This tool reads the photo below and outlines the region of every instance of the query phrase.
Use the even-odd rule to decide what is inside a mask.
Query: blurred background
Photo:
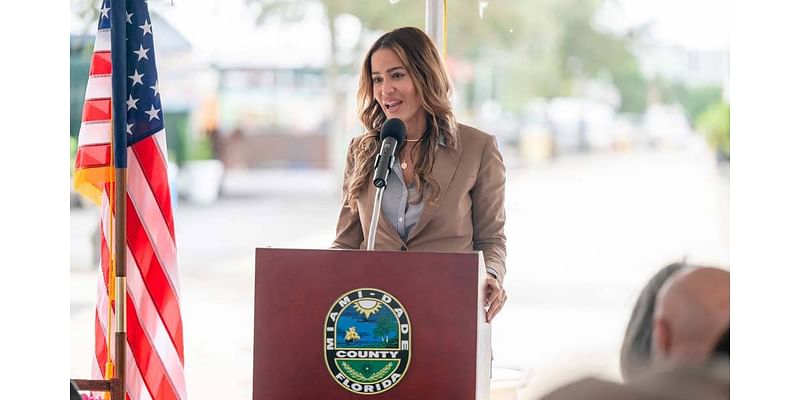
[[[458,120],[496,135],[507,166],[508,303],[493,325],[495,393],[530,399],[563,382],[587,374],[619,380],[618,352],[632,305],[645,282],[658,268],[677,260],[727,266],[730,138],[728,11],[725,1],[585,0],[468,0],[448,3],[446,64],[456,89],[453,102]],[[185,337],[187,387],[191,399],[251,398],[252,368],[253,271],[254,247],[325,248],[332,242],[341,199],[341,177],[348,140],[362,131],[355,109],[358,72],[366,50],[383,32],[407,24],[425,29],[425,0],[173,0],[149,0],[158,70],[168,140]],[[99,210],[73,193],[71,204],[71,377],[90,377],[97,273]],[[100,1],[71,1],[70,47],[71,149],[74,157]]]

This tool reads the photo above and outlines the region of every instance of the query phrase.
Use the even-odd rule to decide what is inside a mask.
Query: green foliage
[[[602,71],[610,69],[618,63],[627,63],[631,57],[624,41],[616,36],[600,31],[594,27],[593,18],[599,6],[596,1],[574,0],[564,0],[556,3],[552,12],[562,26],[558,46],[558,55],[561,67],[570,76],[593,76]]]
[[[715,104],[721,101],[722,97],[722,88],[719,86],[708,86],[695,88],[691,88],[681,83],[667,82],[657,79],[654,82],[654,86],[658,91],[665,102],[670,103],[676,102],[682,106],[687,113],[687,117],[696,127],[697,119],[699,115]]]
[[[73,160],[75,158],[77,149],[78,147],[78,141],[76,137],[71,136],[70,139],[70,156]]]
[[[82,119],[83,108],[88,81],[88,77],[91,58],[91,54],[87,56],[82,50],[78,49],[70,53],[70,59],[70,136],[78,137]]]
[[[191,140],[189,130],[189,113],[185,110],[164,110],[164,122],[167,135],[168,156],[170,161],[174,162],[180,166],[182,166],[189,156],[190,148],[189,148]]]
[[[75,161],[78,145],[78,141],[76,137],[72,136],[70,136],[70,171],[72,171],[74,167],[75,163]]]
[[[525,1],[497,0],[485,3],[474,1],[449,3],[447,27],[447,57],[465,61],[476,67],[476,76],[462,88],[472,106],[476,106],[488,96],[498,100],[507,110],[520,110],[531,98],[570,95],[575,82],[603,75],[612,77],[612,81],[621,93],[623,111],[640,112],[644,109],[646,86],[637,61],[629,48],[634,36],[621,37],[598,29],[595,17],[604,0],[529,0]],[[336,29],[330,21],[343,14],[355,15],[362,22],[361,43],[368,32],[381,32],[408,25],[424,28],[424,1],[402,1],[391,3],[387,1],[339,0],[321,0],[332,31]],[[257,20],[262,22],[273,17],[295,21],[303,16],[304,7],[315,0],[247,0],[259,9]],[[335,76],[339,70],[358,71],[355,65],[333,65],[328,73]],[[477,90],[476,80],[490,82],[490,92]],[[340,51],[334,42],[330,44],[334,53]],[[478,74],[479,67],[485,71],[483,75]],[[361,54],[355,54],[357,64]]]
[[[643,113],[646,107],[646,97],[648,84],[639,67],[635,60],[620,65],[612,69],[612,80],[620,92],[621,98],[621,102],[619,111],[625,113],[632,113],[639,114]]]
[[[75,18],[75,22],[81,31],[85,34],[91,34],[93,26],[96,26],[100,15],[100,2],[91,0],[72,0],[70,7]]]
[[[726,158],[730,158],[730,105],[723,101],[719,101],[698,116],[696,124],[698,129],[705,134],[708,141],[714,148],[720,150]]]
[[[344,14],[349,14],[358,17],[366,29],[384,31],[403,26],[416,26],[422,29],[425,23],[425,10],[424,1],[400,1],[392,5],[387,1],[341,0],[321,0],[330,14],[336,16]]]
[[[565,73],[567,80],[584,77],[593,78],[607,73],[620,94],[621,99],[620,112],[642,113],[646,105],[647,82],[640,69],[638,61],[630,48],[636,36],[627,37],[617,36],[597,29],[592,21],[602,3],[598,1],[574,0],[564,0],[556,3],[555,14],[563,26],[560,38],[558,58],[560,67]]]
[[[358,17],[366,29],[385,31],[401,26],[411,26],[424,27],[424,2],[418,1],[401,1],[391,5],[388,1],[338,0],[246,0],[258,10],[256,17],[256,23],[265,23],[269,18],[274,17],[288,21],[298,21],[304,17],[308,5],[314,3],[321,3],[325,10],[328,18],[332,20],[338,16],[348,14]]]
[[[208,160],[216,158],[214,154],[213,145],[211,137],[206,135],[192,142],[192,144],[188,156],[188,160]]]

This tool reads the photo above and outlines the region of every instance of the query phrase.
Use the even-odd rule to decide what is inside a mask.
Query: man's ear
[[[666,355],[670,353],[672,339],[669,325],[664,319],[655,319],[653,327],[653,334],[652,338],[651,349],[654,355]]]

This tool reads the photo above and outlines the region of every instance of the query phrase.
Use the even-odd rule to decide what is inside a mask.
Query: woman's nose
[[[389,95],[394,93],[396,88],[392,85],[388,83],[385,83],[382,87],[382,91],[383,95]]]

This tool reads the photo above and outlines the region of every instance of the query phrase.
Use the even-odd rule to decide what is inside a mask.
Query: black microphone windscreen
[[[393,118],[386,121],[381,129],[380,138],[381,141],[388,137],[392,137],[397,140],[398,144],[403,142],[405,138],[406,134],[406,129],[403,121],[397,118]]]

